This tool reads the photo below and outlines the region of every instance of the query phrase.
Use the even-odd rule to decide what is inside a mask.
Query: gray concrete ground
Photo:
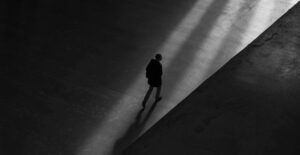
[[[181,101],[232,57],[241,50],[290,8],[298,0],[226,0],[222,1],[216,0],[89,0],[85,1],[75,0],[56,0],[48,1],[36,0],[28,2],[23,0],[5,0],[0,2],[0,20],[1,82],[2,94],[0,100],[0,154],[7,155],[78,155],[111,154],[113,149],[120,143],[124,147],[158,120]],[[162,53],[164,70],[162,94],[163,98],[155,107],[149,116],[145,115],[147,111],[151,111],[152,98],[148,101],[147,109],[142,113],[143,123],[126,139],[128,131],[133,131],[132,124],[140,110],[142,101],[147,89],[145,75],[145,68],[148,62],[158,52]]]
[[[204,155],[296,155],[300,154],[300,124],[300,107],[299,103],[300,97],[300,62],[300,3],[293,8],[248,46],[226,64],[220,70],[201,85],[197,89],[142,136],[138,140],[122,153],[122,155]]]

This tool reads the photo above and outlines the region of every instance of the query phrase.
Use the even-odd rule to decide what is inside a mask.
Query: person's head
[[[155,57],[156,60],[161,61],[162,59],[162,55],[160,54],[156,54]]]

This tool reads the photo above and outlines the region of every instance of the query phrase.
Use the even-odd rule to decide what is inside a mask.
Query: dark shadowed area
[[[159,0],[144,1],[138,0],[89,0],[85,1],[73,0],[63,0],[45,1],[39,0],[29,1],[6,0],[1,2],[0,46],[1,54],[1,81],[3,82],[0,109],[1,113],[0,124],[0,154],[7,155],[42,155],[52,154],[74,155],[79,147],[94,129],[100,125],[102,120],[114,105],[116,101],[122,97],[139,72],[143,69],[160,45],[193,4],[194,0],[181,1]]]

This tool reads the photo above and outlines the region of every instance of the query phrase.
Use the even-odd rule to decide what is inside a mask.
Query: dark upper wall
[[[6,43],[2,43],[7,49],[15,61],[14,66],[24,63],[31,64],[35,63],[40,65],[35,65],[30,67],[46,67],[47,70],[53,68],[58,68],[66,72],[77,71],[93,75],[102,84],[122,92],[123,87],[126,87],[127,79],[122,81],[122,78],[115,79],[114,77],[125,74],[132,75],[141,69],[142,66],[134,66],[147,61],[165,38],[176,25],[187,10],[192,4],[192,0],[183,2],[155,1],[107,1],[87,1],[83,2],[77,1],[34,1],[29,4],[26,2],[12,1],[8,1],[4,11],[4,25],[2,38]],[[109,80],[115,80],[114,84]],[[102,76],[107,76],[107,78],[102,78]],[[111,67],[108,71],[107,66]],[[120,89],[120,85],[125,85],[121,88]],[[101,74],[105,71],[105,75]]]
[[[107,111],[122,94],[128,86],[132,79],[142,68],[168,34],[174,28],[181,18],[192,4],[194,0],[176,1],[172,0],[104,0],[100,1],[96,0],[83,1],[75,0],[59,0],[55,1],[47,0],[24,1],[8,0],[1,1],[0,48],[3,67],[1,71],[1,81],[6,84],[1,86],[5,92],[1,98],[0,139],[0,154],[7,155],[73,154],[83,144],[84,140],[101,120]]]

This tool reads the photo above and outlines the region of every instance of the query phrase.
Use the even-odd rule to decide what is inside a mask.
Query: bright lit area
[[[224,0],[220,1],[214,0],[197,0],[189,11],[164,42],[157,53],[161,53],[163,57],[162,64],[164,72],[163,76],[162,95],[163,99],[158,103],[151,115],[147,120],[140,131],[135,131],[140,135],[154,124],[188,95],[204,81],[235,55],[245,47],[273,23],[298,1],[296,0],[287,1],[283,0]],[[142,70],[123,96],[108,114],[102,124],[91,136],[79,152],[78,155],[83,155],[110,154],[114,147],[116,141],[126,135],[129,128],[141,108],[141,103],[147,91],[147,83],[145,77],[145,70]],[[149,104],[155,101],[150,99]],[[134,139],[138,137],[129,137]]]

